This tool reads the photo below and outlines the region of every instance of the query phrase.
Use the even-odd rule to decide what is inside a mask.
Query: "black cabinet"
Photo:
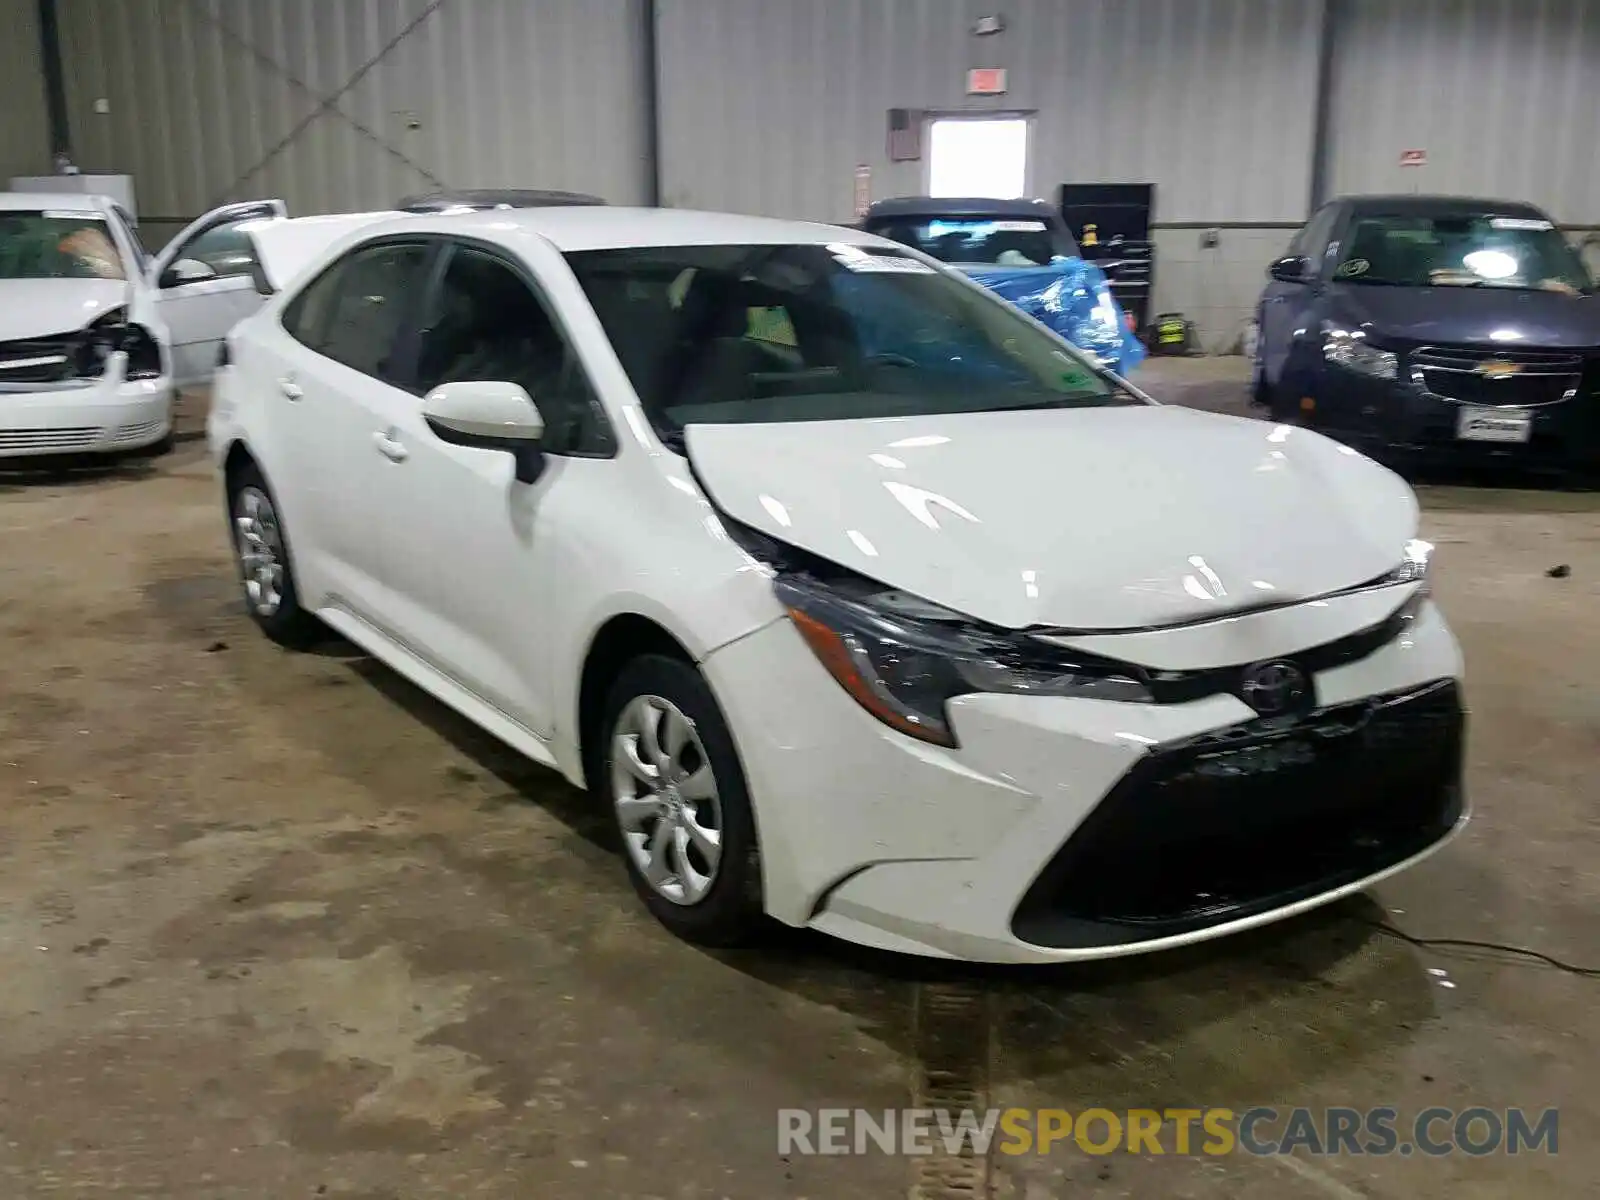
[[[1061,184],[1058,209],[1086,258],[1105,272],[1113,294],[1123,309],[1133,317],[1136,329],[1143,335],[1151,322],[1155,261],[1152,227],[1155,189],[1153,184]]]

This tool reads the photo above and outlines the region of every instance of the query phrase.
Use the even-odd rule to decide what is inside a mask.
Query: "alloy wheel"
[[[703,743],[694,723],[672,702],[656,695],[641,695],[631,700],[618,717],[612,737],[611,770],[613,801],[628,854],[643,878],[657,894],[674,904],[688,906],[703,899],[716,881],[721,856],[724,821],[716,780]]]
[[[271,618],[282,605],[284,581],[284,557],[282,537],[277,516],[270,498],[258,487],[246,486],[240,489],[235,500],[233,516],[238,563],[248,602],[253,612],[262,617]]]

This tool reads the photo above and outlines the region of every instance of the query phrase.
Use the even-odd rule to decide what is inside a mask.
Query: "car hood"
[[[1334,318],[1369,328],[1374,340],[1398,340],[1418,344],[1481,345],[1509,349],[1519,346],[1581,350],[1600,347],[1600,297],[1485,287],[1393,287],[1369,285],[1333,284],[1332,292]]]
[[[1142,405],[1103,409],[1026,411],[865,420],[689,426],[685,436],[690,462],[715,505],[739,522],[886,584],[999,626],[1112,630],[1172,624],[1314,597],[1372,580],[1397,565],[1418,521],[1411,488],[1390,471],[1311,431],[1171,407]]]
[[[126,281],[95,279],[6,279],[0,280],[0,342],[76,331],[111,309],[130,302],[130,287]]]

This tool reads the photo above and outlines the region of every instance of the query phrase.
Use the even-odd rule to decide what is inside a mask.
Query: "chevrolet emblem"
[[[1500,360],[1482,362],[1477,369],[1477,373],[1489,379],[1502,379],[1514,376],[1521,372],[1522,366],[1517,363]]]

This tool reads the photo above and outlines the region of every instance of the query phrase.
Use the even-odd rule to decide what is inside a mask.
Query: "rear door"
[[[214,370],[222,338],[239,321],[254,312],[264,298],[256,286],[257,257],[252,239],[239,227],[246,222],[286,215],[284,202],[275,199],[224,205],[189,224],[156,256],[146,276],[155,297],[158,313],[170,336],[174,380],[179,386],[207,381]]]
[[[392,606],[385,601],[384,558],[392,520],[381,499],[391,464],[375,441],[374,432],[385,427],[396,404],[415,402],[396,385],[399,361],[414,340],[416,315],[437,248],[434,242],[418,239],[386,239],[354,247],[319,274],[284,309],[281,324],[262,339],[273,354],[250,373],[267,389],[276,449],[274,474],[290,479],[283,498],[295,528],[297,567],[314,594],[304,599],[313,606],[342,608],[370,625],[385,627]]]

